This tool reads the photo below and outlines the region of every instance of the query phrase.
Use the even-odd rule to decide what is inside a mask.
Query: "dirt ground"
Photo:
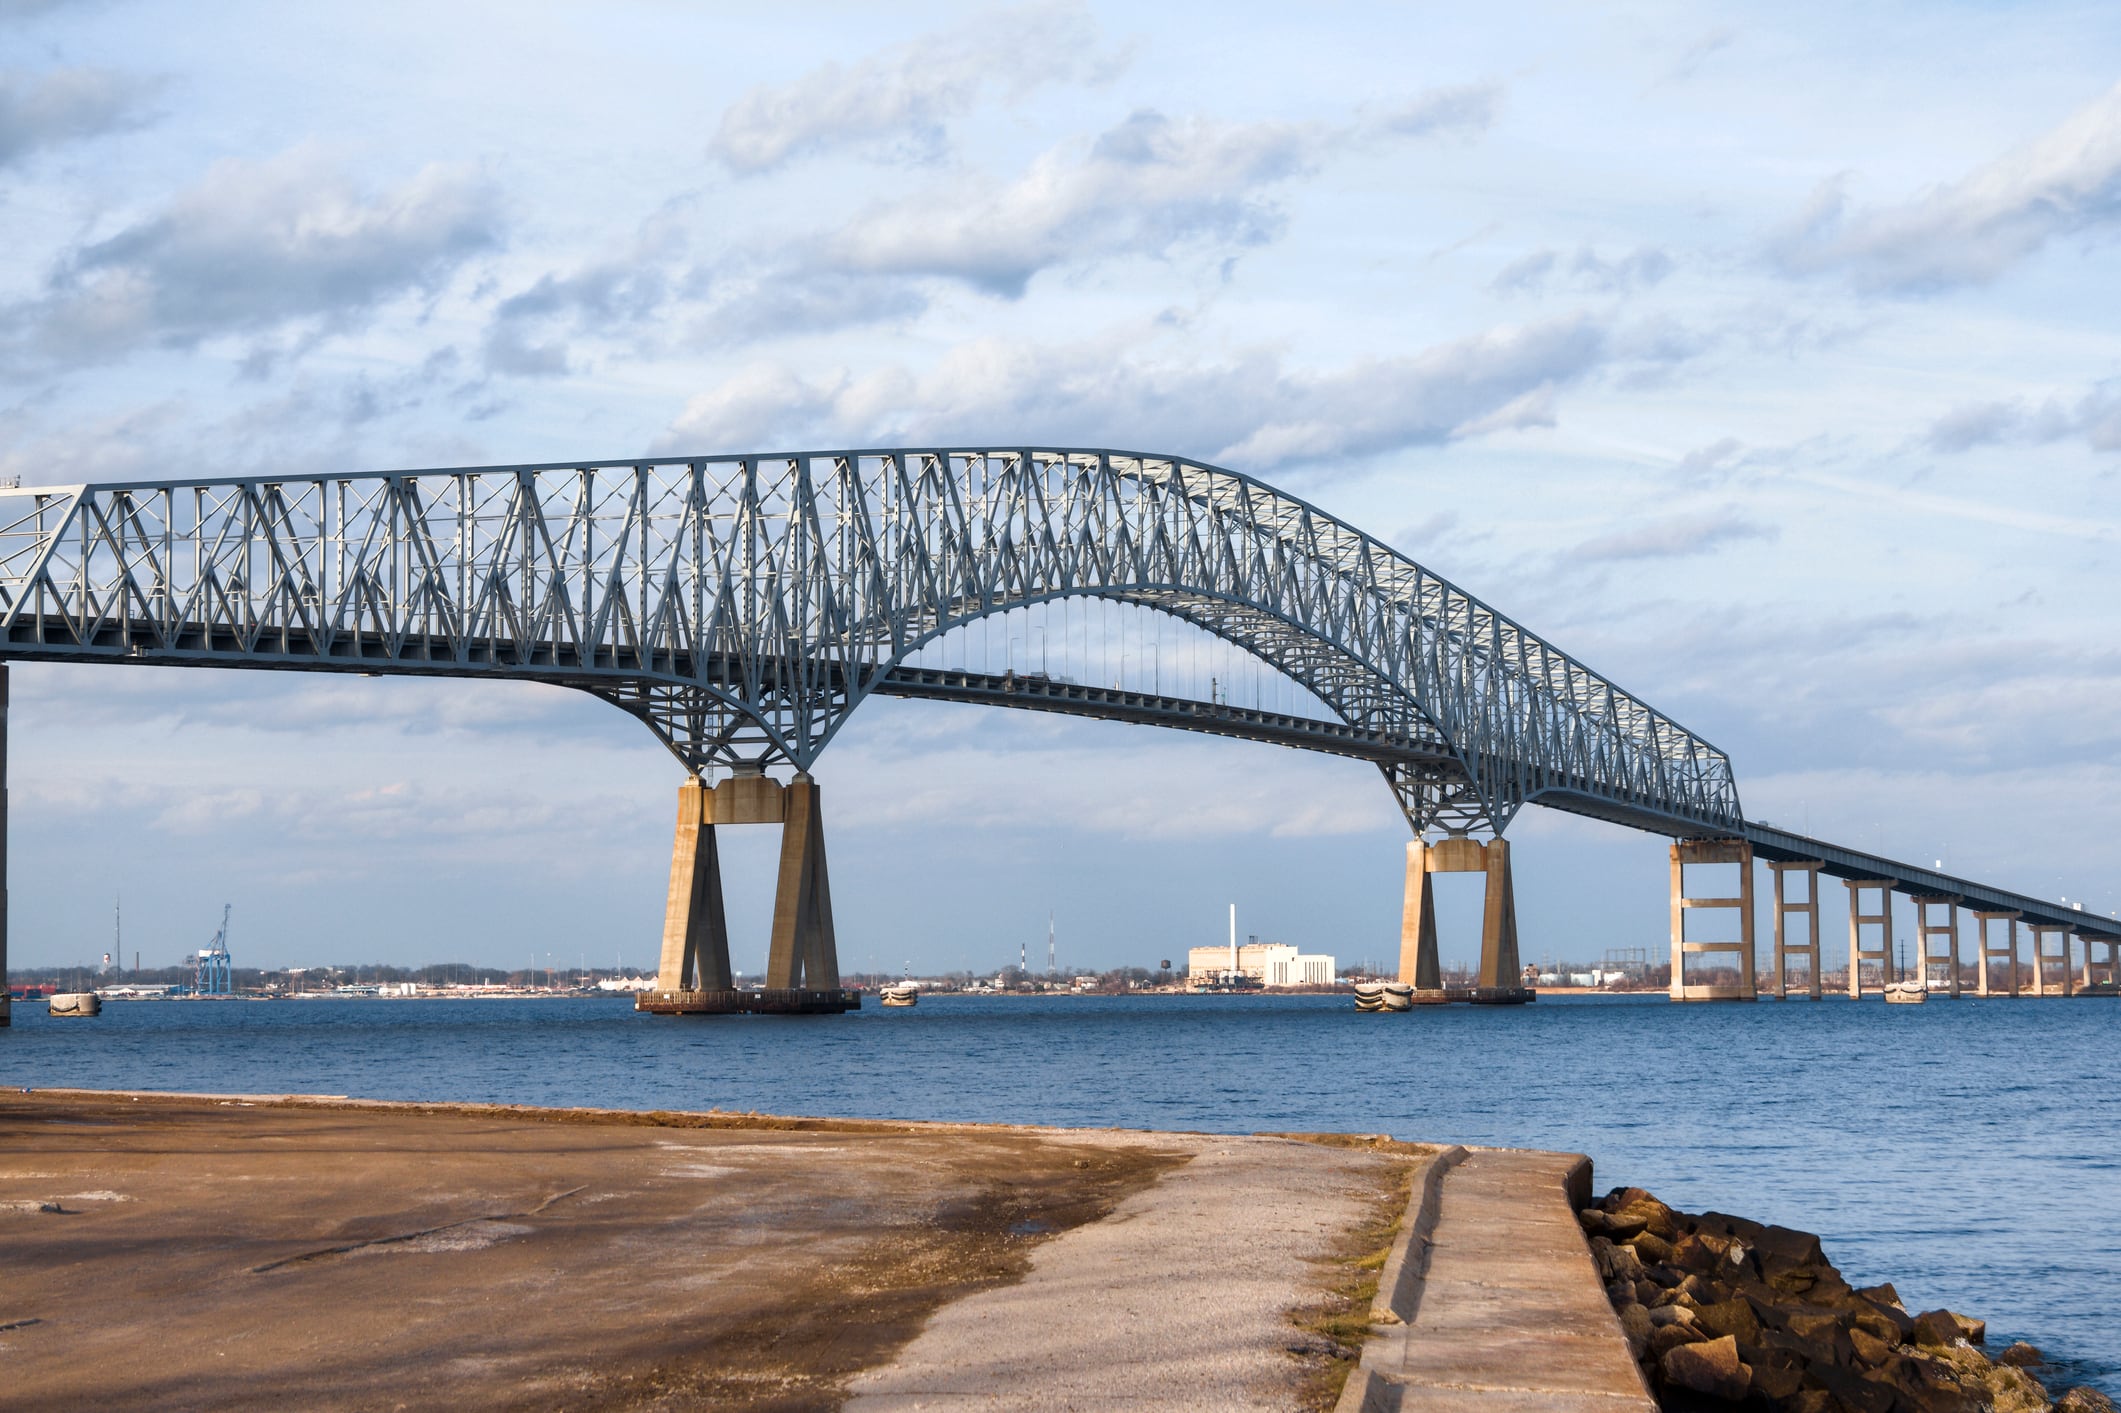
[[[903,1347],[942,1303],[1019,1278],[1037,1244],[1101,1216],[1191,1155],[1182,1137],[687,1116],[256,1102],[13,1091],[0,1095],[0,1406],[131,1408],[807,1408],[836,1406],[849,1377]]]

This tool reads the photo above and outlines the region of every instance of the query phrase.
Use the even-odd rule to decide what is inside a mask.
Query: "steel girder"
[[[539,679],[589,690],[641,718],[692,769],[809,768],[852,710],[920,645],[981,616],[1065,596],[1099,596],[1162,609],[1242,646],[1308,688],[1349,724],[1407,743],[1405,759],[1382,766],[1415,828],[1502,830],[1523,803],[1546,796],[1573,809],[1729,831],[1743,820],[1727,756],[1490,607],[1364,533],[1249,476],[1183,459],[1102,450],[980,448],[826,452],[0,490],[0,656]]]

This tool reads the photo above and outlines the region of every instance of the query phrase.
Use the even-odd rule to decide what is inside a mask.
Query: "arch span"
[[[228,480],[179,479],[0,491],[0,656],[532,678],[587,689],[643,719],[691,769],[809,768],[862,699],[889,689],[918,644],[985,615],[1056,597],[1089,594],[1157,606],[1245,647],[1315,692],[1350,726],[1406,748],[1385,770],[1416,829],[1503,830],[1520,806],[1540,797],[1610,817],[1726,831],[1743,821],[1726,755],[1475,597],[1343,521],[1245,474],[1176,457],[1034,446],[808,452]]]

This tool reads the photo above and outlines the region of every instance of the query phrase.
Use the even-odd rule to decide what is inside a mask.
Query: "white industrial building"
[[[1303,954],[1295,946],[1281,943],[1261,943],[1254,940],[1234,948],[1226,946],[1192,947],[1188,961],[1188,984],[1198,987],[1212,985],[1234,972],[1269,987],[1333,984],[1336,976],[1335,958],[1328,954]]]

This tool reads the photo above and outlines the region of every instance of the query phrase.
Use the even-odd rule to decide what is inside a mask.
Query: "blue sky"
[[[2115,873],[2121,656],[2114,647],[2121,355],[2110,312],[2121,211],[2121,13],[2097,6],[1492,6],[1477,20],[1390,6],[145,5],[0,3],[0,473],[34,484],[142,475],[294,472],[899,442],[1051,441],[1165,450],[1253,471],[1394,541],[1732,752],[1749,813],[2106,911],[2121,908]],[[16,965],[94,958],[123,888],[129,950],[166,961],[206,940],[232,900],[239,961],[649,959],[660,917],[675,764],[633,722],[584,698],[514,686],[26,665],[14,668],[12,951]],[[1403,822],[1367,766],[1131,728],[908,703],[868,703],[823,763],[845,963],[998,966],[1057,911],[1064,963],[1150,962],[1216,936],[1230,898],[1251,930],[1358,958],[1394,948]],[[1664,945],[1662,842],[1534,810],[1512,828],[1529,954]],[[762,953],[771,841],[730,841],[737,966]]]

